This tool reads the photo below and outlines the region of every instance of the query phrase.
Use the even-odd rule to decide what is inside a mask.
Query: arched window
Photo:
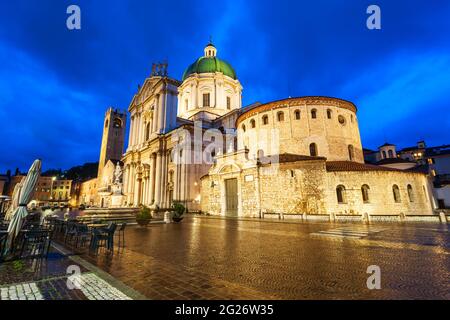
[[[363,202],[366,203],[370,202],[369,201],[369,191],[370,189],[368,185],[364,184],[361,188]]]
[[[410,202],[413,202],[414,200],[413,190],[411,185],[409,183],[407,186],[408,197]]]
[[[329,109],[327,109],[327,118],[330,119],[331,119],[332,115],[332,111]]]
[[[396,203],[400,203],[401,202],[400,191],[398,186],[397,185],[393,185],[393,188],[392,186],[394,200]]]
[[[389,158],[394,158],[393,151],[392,150],[388,150],[388,154]]]
[[[262,117],[263,125],[267,125],[269,122],[268,116],[266,115],[265,115]]]
[[[255,128],[256,124],[255,120],[253,119],[251,119],[250,124],[251,124],[251,128]]]
[[[246,127],[243,123],[242,128],[243,132],[246,132]]]
[[[113,126],[116,128],[122,128],[122,120],[119,118],[115,118],[113,122]]]
[[[231,108],[231,97],[227,96],[226,101],[227,105],[227,109],[230,110]]]
[[[203,107],[210,107],[210,93],[204,93],[203,96]]]
[[[340,115],[338,117],[338,121],[341,125],[345,125],[346,121],[344,116]]]
[[[277,113],[277,119],[279,122],[284,121],[284,113],[281,111]]]
[[[290,177],[293,178],[295,177],[295,173],[294,170],[291,169],[290,171],[289,169]]]
[[[318,154],[317,145],[315,143],[311,143],[309,146],[310,152],[310,156],[317,156]]]
[[[316,109],[312,109],[311,112],[311,117],[312,119],[316,119],[317,117],[317,110]]]
[[[147,124],[146,122],[145,131],[145,139],[146,141],[149,140],[150,134],[150,122],[148,122]]]
[[[295,113],[295,118],[296,120],[300,120],[300,110],[295,110],[294,115]]]
[[[354,149],[353,145],[348,145],[348,148],[349,160],[352,161],[354,160]]]
[[[382,155],[383,159],[387,158],[387,156],[386,151],[382,151]]]
[[[336,187],[336,191],[337,199],[338,203],[344,203],[346,202],[345,195],[345,187],[342,185],[340,185]]]

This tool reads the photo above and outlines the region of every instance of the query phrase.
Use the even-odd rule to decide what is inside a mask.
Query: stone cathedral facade
[[[156,208],[169,208],[174,201],[181,201],[191,210],[200,210],[209,214],[256,217],[266,214],[334,214],[385,215],[432,214],[432,198],[427,175],[417,170],[401,170],[365,164],[358,125],[357,108],[353,103],[341,99],[325,97],[309,97],[291,98],[263,104],[258,103],[242,108],[242,88],[235,71],[228,63],[218,57],[216,47],[210,43],[204,49],[204,54],[190,65],[183,74],[181,81],[168,77],[165,67],[155,68],[133,97],[128,109],[131,118],[128,147],[122,157],[124,182],[125,206],[145,205]]]

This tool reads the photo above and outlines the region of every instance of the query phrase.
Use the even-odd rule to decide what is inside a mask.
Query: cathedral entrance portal
[[[237,179],[235,178],[231,178],[233,179],[227,179],[223,182],[225,182],[225,187],[226,209],[226,215],[229,216],[237,216],[238,206],[237,184]]]

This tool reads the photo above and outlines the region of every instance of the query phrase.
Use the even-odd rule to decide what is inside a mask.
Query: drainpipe
[[[258,215],[260,219],[262,218],[261,207],[261,201],[260,182],[260,164],[259,160],[257,160],[256,167],[256,188],[257,198],[256,196],[257,202],[257,207]]]

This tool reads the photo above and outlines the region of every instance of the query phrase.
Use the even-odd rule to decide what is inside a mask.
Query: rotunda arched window
[[[336,188],[336,190],[337,202],[341,204],[346,202],[345,195],[345,187],[342,185],[338,185]]]
[[[330,119],[331,119],[332,115],[332,111],[329,109],[327,109],[327,118]]]
[[[311,117],[312,119],[316,119],[317,117],[317,110],[316,109],[312,109],[311,112]]]
[[[279,122],[284,121],[284,113],[281,111],[277,113],[277,119]]]
[[[315,143],[311,143],[309,146],[310,152],[310,156],[317,156],[318,154],[317,145]]]
[[[363,202],[366,203],[370,202],[369,201],[369,191],[370,189],[368,185],[364,184],[361,188]]]
[[[401,202],[400,191],[398,185],[393,185],[392,189],[393,193],[394,200],[396,203],[400,203]]]

